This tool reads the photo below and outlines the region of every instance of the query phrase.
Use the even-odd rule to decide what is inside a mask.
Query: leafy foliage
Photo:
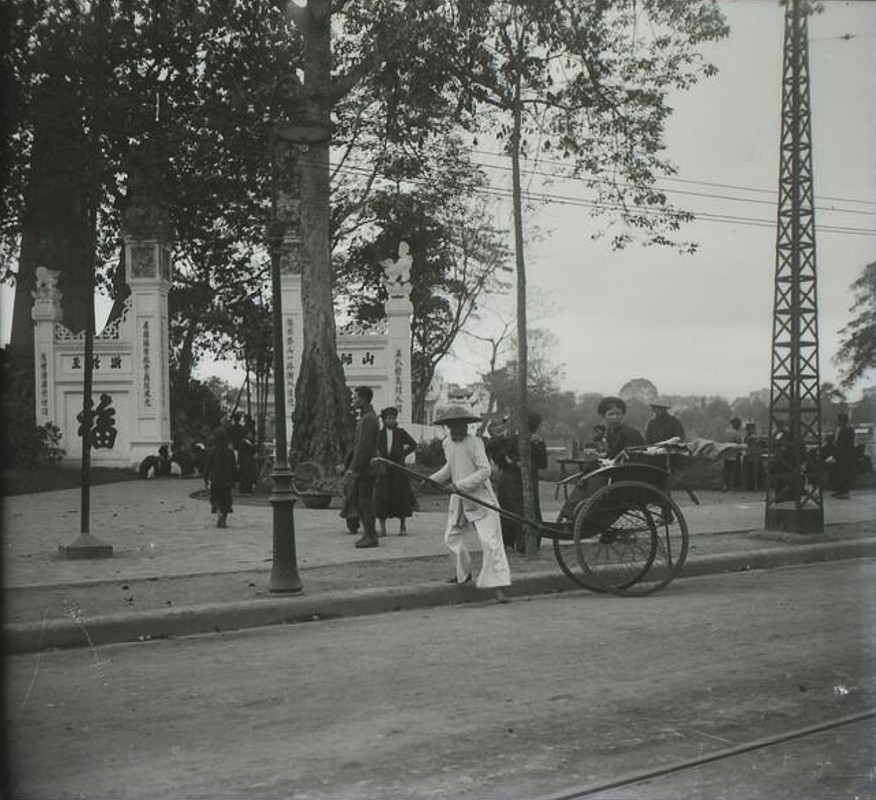
[[[4,181],[4,218],[0,241],[8,278],[23,233],[27,242],[28,203],[41,179],[63,182],[65,174],[78,171],[81,196],[87,194],[89,174],[71,155],[70,146],[54,148],[55,162],[41,167],[37,145],[52,127],[60,129],[53,142],[81,140],[93,102],[90,93],[95,80],[96,37],[101,36],[104,59],[100,120],[103,198],[99,260],[114,265],[122,211],[129,199],[130,154],[148,144],[156,153],[161,167],[160,185],[171,206],[177,274],[170,302],[174,323],[170,331],[179,367],[189,372],[199,348],[220,352],[238,337],[226,309],[264,287],[266,260],[254,257],[263,243],[268,201],[267,134],[271,100],[280,114],[288,100],[271,96],[276,75],[295,66],[298,40],[281,13],[256,0],[183,3],[107,2],[103,25],[93,18],[94,4],[30,2],[16,18],[8,65],[18,90],[9,171],[17,180]],[[50,114],[42,113],[39,98],[60,79],[63,85],[50,96],[59,96],[77,112],[69,113],[58,103]],[[49,258],[50,266],[64,266],[64,260]]]
[[[85,167],[95,96],[100,98],[102,202],[99,211],[99,262],[112,266],[129,186],[129,153],[149,143],[160,156],[174,230],[176,275],[170,299],[174,367],[184,382],[201,351],[248,353],[261,346],[240,336],[269,307],[249,308],[266,286],[265,230],[270,194],[267,142],[272,120],[314,112],[333,127],[333,163],[326,144],[310,148],[305,232],[306,358],[325,361],[305,364],[300,374],[295,418],[307,456],[334,463],[346,402],[342,373],[335,360],[330,245],[372,291],[354,313],[367,317],[383,298],[361,255],[368,246],[386,257],[411,221],[424,229],[413,255],[438,280],[439,291],[414,287],[419,314],[414,359],[417,384],[423,388],[458,326],[477,309],[473,288],[486,289],[487,275],[505,256],[471,195],[476,180],[467,176],[464,149],[452,137],[456,123],[508,143],[509,123],[502,115],[518,81],[523,80],[524,151],[564,160],[566,173],[591,178],[596,212],[618,216],[623,226],[614,243],[620,247],[639,233],[649,243],[669,243],[686,217],[653,188],[657,176],[673,171],[661,153],[669,87],[685,88],[713,70],[696,54],[697,45],[727,32],[717,8],[705,0],[602,0],[593,3],[484,0],[458,2],[383,0],[311,1],[305,10],[292,3],[257,0],[192,0],[167,4],[133,0],[57,4],[35,0],[16,7],[5,66],[17,87],[3,193],[0,252],[7,270],[39,230],[28,222],[35,186],[68,177],[77,182],[64,201],[87,210],[92,173]],[[36,268],[36,250],[22,262],[18,278],[28,290],[26,269]],[[286,80],[300,68],[306,77],[300,92]],[[81,219],[71,218],[69,238],[82,237]],[[90,266],[90,255],[79,241],[82,265]],[[103,25],[91,12],[105,9]],[[60,237],[51,252],[66,248]],[[65,263],[52,255],[48,267]]]
[[[34,393],[32,377],[28,372],[12,364],[9,359],[8,348],[0,349],[0,371],[2,375],[2,435],[4,468],[41,466],[54,467],[59,465],[67,453],[60,445],[64,434],[52,421],[38,426],[34,422]]]
[[[527,370],[527,397],[533,406],[543,411],[547,409],[555,398],[560,394],[559,383],[563,375],[563,367],[554,363],[549,355],[556,343],[556,336],[546,329],[534,328],[529,331]],[[517,413],[517,361],[511,358],[506,364],[490,373],[484,375],[484,379],[494,399],[496,411],[503,413]]]
[[[427,441],[420,441],[417,446],[415,453],[416,464],[435,468],[442,466],[445,462],[442,439],[436,437]]]
[[[8,348],[2,348],[0,352],[0,366],[2,366],[2,427],[2,453],[3,463],[6,468],[32,462],[34,451],[32,436],[35,426],[34,383],[30,374],[11,362]]]
[[[172,415],[171,422],[171,434],[173,441],[188,449],[194,444],[209,442],[215,430],[223,423],[223,413],[220,400],[207,384],[191,379],[181,379],[177,373],[172,372],[170,386]]]
[[[666,98],[670,89],[686,89],[717,70],[697,52],[701,43],[727,36],[728,29],[717,5],[707,0],[606,0],[586,4],[569,0],[547,3],[536,0],[471,0],[459,18],[459,37],[465,44],[452,68],[461,105],[473,112],[468,123],[474,128],[493,131],[511,153],[513,128],[511,113],[519,101],[522,107],[521,153],[545,156],[552,172],[588,179],[593,192],[593,213],[609,217],[622,228],[613,237],[613,245],[620,248],[639,238],[647,244],[674,244],[685,250],[694,250],[694,244],[677,241],[677,233],[690,215],[673,207],[655,185],[656,178],[676,171],[663,154],[665,125],[671,111]]]
[[[628,381],[621,386],[618,393],[620,397],[626,401],[629,401],[634,398],[646,404],[657,400],[658,396],[658,391],[655,385],[649,380],[645,378],[636,378]]]
[[[851,287],[854,297],[850,311],[853,316],[849,322],[840,332],[842,337],[835,361],[842,367],[841,384],[846,388],[850,387],[870,370],[876,368],[876,260],[864,267],[861,274],[853,283]]]
[[[418,165],[419,177],[376,188],[359,212],[370,221],[357,232],[335,260],[341,297],[346,300],[348,313],[357,327],[370,327],[385,319],[384,303],[386,299],[381,261],[395,254],[400,240],[409,243],[413,264],[411,277],[413,418],[422,419],[424,398],[439,362],[450,350],[456,338],[476,311],[482,295],[506,289],[499,275],[508,257],[500,233],[490,223],[484,203],[472,193],[485,182],[483,176],[473,169],[458,140],[449,140],[445,157]]]
[[[492,121],[511,158],[517,288],[518,343],[517,402],[518,424],[522,429],[527,410],[526,276],[520,176],[522,156],[531,151],[543,151],[571,163],[574,178],[586,172],[596,195],[593,210],[621,218],[625,228],[613,238],[614,247],[623,247],[639,235],[649,244],[675,244],[674,235],[690,215],[672,208],[665,195],[654,187],[657,175],[672,173],[672,165],[662,158],[664,125],[670,111],[665,99],[669,87],[686,88],[714,68],[700,62],[695,45],[727,34],[723,19],[714,3],[665,0],[639,3],[620,0],[584,4],[573,0],[544,3],[539,0],[471,0],[460,15],[460,38],[465,44],[455,70],[462,105],[470,109],[473,128],[487,116],[475,113],[486,108],[495,111]],[[523,471],[524,516],[533,517],[535,490]],[[526,553],[534,554],[538,542],[531,530],[526,534]],[[529,440],[522,436],[520,459],[529,461]]]
[[[55,467],[59,465],[66,454],[66,450],[60,444],[63,438],[63,432],[54,424],[49,422],[35,428],[35,456],[34,461],[36,465]]]

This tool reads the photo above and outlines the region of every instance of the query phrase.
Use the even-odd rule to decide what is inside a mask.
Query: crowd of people
[[[258,477],[257,438],[255,421],[248,415],[236,411],[226,423],[218,427],[213,433],[209,446],[197,441],[188,448],[176,441],[169,445],[160,445],[157,454],[146,456],[138,466],[139,478],[162,478],[177,475],[184,477],[200,475],[209,489],[212,511],[217,517],[217,527],[227,527],[227,515],[233,512],[232,501],[232,491],[235,485],[241,495],[250,495],[254,493]]]
[[[473,580],[471,557],[464,540],[466,529],[473,527],[479,539],[483,555],[480,572],[474,580],[476,587],[495,590],[498,602],[505,602],[504,588],[511,584],[510,571],[506,551],[525,551],[525,527],[516,519],[499,515],[497,507],[524,519],[524,474],[528,471],[530,485],[535,487],[533,513],[536,522],[542,519],[538,498],[539,472],[548,466],[547,445],[539,430],[543,417],[537,412],[529,412],[525,431],[514,430],[508,417],[489,424],[485,438],[469,432],[469,426],[482,420],[462,406],[451,406],[434,422],[449,429],[443,441],[444,465],[428,478],[434,484],[443,485],[450,498],[444,538],[455,568],[451,583],[465,584]],[[401,465],[417,445],[411,436],[397,425],[397,411],[392,407],[381,412],[382,427],[371,403],[372,393],[368,387],[358,387],[354,393],[358,419],[352,448],[345,463],[346,492],[342,515],[363,525],[362,536],[354,542],[357,548],[378,547],[380,537],[386,535],[385,520],[393,516],[400,519],[400,535],[406,533],[405,521],[413,512],[414,502],[408,478],[402,472],[373,459],[378,456]],[[654,418],[649,422],[645,436],[624,422],[627,406],[620,397],[605,397],[597,410],[604,420],[595,430],[591,444],[601,457],[613,458],[628,448],[675,438],[684,439],[683,425],[669,413],[669,405],[654,402]],[[528,437],[529,461],[524,464],[522,436]],[[356,531],[356,526],[347,525],[350,532]]]
[[[534,487],[534,521],[542,521],[538,495],[539,473],[548,467],[547,443],[539,432],[543,416],[530,411],[525,432],[515,430],[509,416],[488,425],[485,436],[470,434],[467,427],[482,420],[461,406],[453,406],[434,422],[449,429],[442,443],[446,463],[428,479],[444,485],[451,496],[444,539],[456,567],[452,582],[463,584],[471,580],[471,559],[463,539],[467,526],[475,527],[485,557],[475,585],[498,590],[497,599],[503,600],[502,588],[511,582],[505,550],[523,552],[526,546],[523,525],[467,498],[475,498],[524,518],[524,469],[529,473],[529,485]],[[418,446],[412,435],[398,424],[398,411],[394,406],[374,411],[372,389],[362,385],[353,391],[353,404],[357,419],[353,442],[344,462],[344,493],[341,515],[346,519],[348,533],[361,535],[355,542],[355,548],[377,547],[387,532],[387,520],[398,519],[398,536],[408,535],[407,522],[416,510],[416,499],[407,475],[385,463],[403,465]],[[140,477],[172,475],[174,463],[180,475],[199,473],[209,488],[212,513],[217,514],[217,527],[227,527],[227,516],[233,512],[233,487],[237,485],[241,494],[252,494],[258,475],[255,425],[251,417],[238,414],[215,432],[210,449],[196,443],[190,450],[166,445],[140,463]],[[626,423],[627,404],[619,397],[603,397],[597,409],[602,421],[594,426],[591,440],[573,444],[573,459],[585,453],[612,460],[626,449],[686,438],[682,422],[670,413],[671,405],[658,400],[651,403],[653,414],[643,433]],[[767,443],[751,423],[732,417],[724,441],[747,446],[743,452],[732,452],[723,460],[723,491],[764,489]],[[856,464],[854,432],[845,413],[840,413],[836,432],[824,440],[823,455],[834,497],[845,499],[854,483]],[[523,464],[521,436],[528,437],[529,463]]]

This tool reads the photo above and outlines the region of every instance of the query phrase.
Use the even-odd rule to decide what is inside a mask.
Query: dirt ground
[[[864,709],[871,703],[875,687],[868,609],[872,609],[872,562],[860,561],[689,580],[675,591],[635,602],[589,595],[544,597],[501,605],[461,606],[148,643],[45,653],[7,659],[7,681],[11,764],[19,798],[298,798],[302,800],[429,800],[452,797],[491,800],[539,797],[703,754]],[[859,727],[857,741],[829,739],[809,759],[794,748],[735,761],[711,783],[719,795],[700,788],[694,773],[662,797],[751,799],[772,797],[768,789],[781,785],[789,798],[872,797],[875,786],[869,754],[873,724]],[[661,797],[646,787],[630,799]]]

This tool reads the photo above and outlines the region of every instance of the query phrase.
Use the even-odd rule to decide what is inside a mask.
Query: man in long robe
[[[348,460],[348,467],[345,473],[345,480],[353,480],[359,519],[363,527],[363,536],[355,542],[355,548],[364,548],[377,547],[379,543],[375,527],[374,490],[379,470],[371,463],[373,458],[377,456],[377,442],[379,427],[377,416],[371,404],[373,393],[369,386],[358,386],[354,392],[354,404],[360,415],[356,427],[352,453]]]
[[[450,482],[446,489],[450,495],[445,541],[454,563],[456,573],[450,582],[463,585],[472,579],[472,560],[464,541],[464,536],[469,525],[473,525],[478,535],[482,551],[482,563],[480,572],[475,581],[477,588],[495,588],[497,602],[508,602],[502,588],[511,585],[510,571],[501,534],[500,518],[497,512],[456,494],[457,490],[495,507],[499,504],[490,483],[491,467],[481,438],[468,434],[468,423],[480,421],[460,406],[454,406],[447,410],[435,423],[449,427],[449,436],[444,439],[443,446],[446,464],[429,477],[437,483]]]

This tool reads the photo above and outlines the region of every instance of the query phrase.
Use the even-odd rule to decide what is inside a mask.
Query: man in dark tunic
[[[498,487],[498,499],[501,507],[520,516],[524,516],[523,480],[521,472],[519,434],[506,438],[501,446],[495,450],[494,461],[500,469],[500,475]],[[548,461],[545,439],[537,433],[543,418],[539,412],[531,411],[528,416],[528,432],[530,439],[530,481],[535,490],[534,503],[535,520],[541,521],[542,517],[538,492],[539,471],[547,467]],[[524,536],[520,525],[513,520],[502,518],[501,522],[503,541],[506,548],[515,548],[519,553],[524,551]]]
[[[829,474],[831,482],[832,496],[841,499],[847,499],[855,481],[857,456],[855,448],[854,428],[849,425],[849,418],[847,412],[840,412],[837,417],[837,428],[832,445],[829,460]]]
[[[204,470],[204,481],[209,484],[210,494],[211,512],[217,514],[217,527],[222,528],[227,527],[227,515],[233,512],[232,488],[237,478],[237,463],[235,453],[230,444],[227,431],[223,428],[218,428],[214,435],[214,446],[208,455]]]
[[[377,442],[379,427],[377,416],[371,404],[373,393],[369,386],[360,386],[355,389],[353,402],[360,415],[356,425],[354,443],[345,478],[353,481],[359,520],[363,528],[363,536],[354,543],[356,548],[366,548],[379,546],[375,526],[374,493],[378,470],[371,462],[377,455]]]
[[[669,413],[670,405],[663,402],[654,402],[650,404],[655,416],[647,422],[645,437],[647,445],[665,441],[674,437],[684,440],[685,434],[683,426],[680,420]]]

